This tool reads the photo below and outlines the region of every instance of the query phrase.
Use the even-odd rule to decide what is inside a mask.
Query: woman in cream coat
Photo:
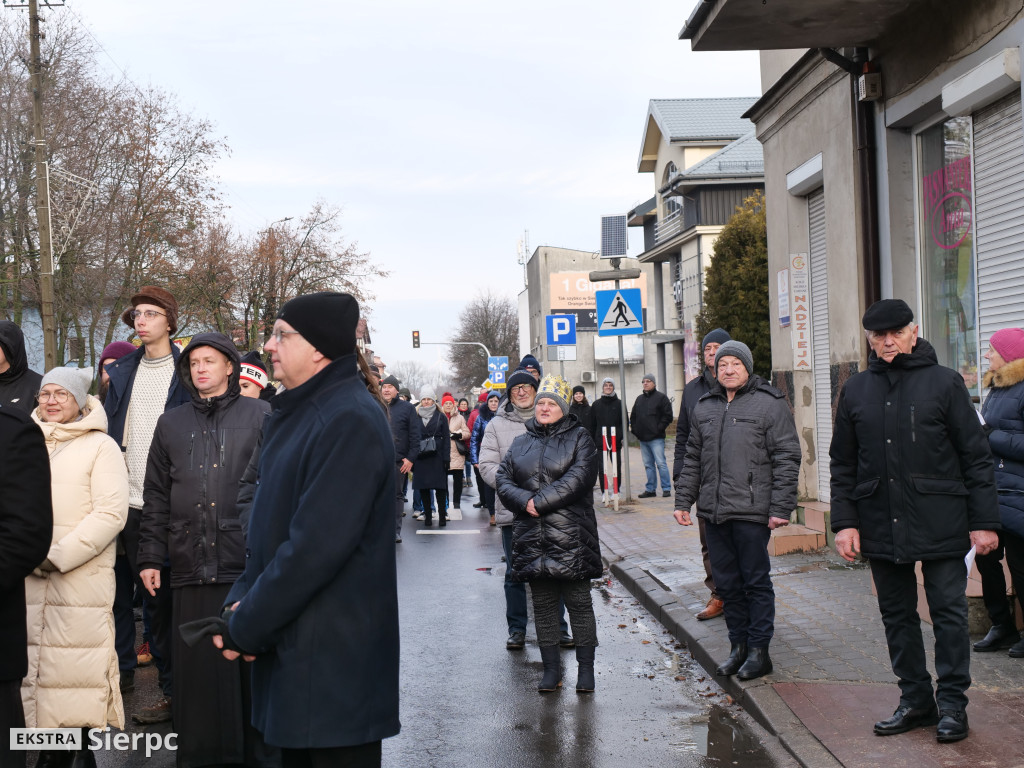
[[[107,419],[99,399],[86,394],[86,383],[75,369],[55,368],[43,377],[34,418],[44,435],[51,465],[53,516],[52,542],[45,560],[26,581],[29,671],[21,686],[27,727],[124,727],[112,612],[115,587],[114,568],[117,535],[123,527],[128,513],[128,476],[121,450],[106,433]],[[55,766],[70,763],[74,753],[43,751],[44,763]],[[90,764],[91,753],[82,756]]]

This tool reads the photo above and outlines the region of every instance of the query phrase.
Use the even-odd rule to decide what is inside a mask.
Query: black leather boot
[[[758,678],[770,673],[774,670],[769,656],[767,647],[751,647],[748,651],[747,659],[740,668],[737,674],[738,679],[747,680]]]
[[[538,691],[543,693],[556,691],[562,684],[562,674],[560,658],[560,650],[557,644],[552,646],[542,646],[540,650],[543,663],[544,675],[538,687]]]
[[[88,734],[89,728],[82,728],[82,735],[83,745],[82,749],[77,752],[73,753],[73,758],[71,764],[71,768],[96,768],[97,765],[94,752],[89,747],[89,738]]]
[[[994,624],[983,639],[973,644],[973,649],[977,652],[992,652],[1009,648],[1020,640],[1020,635],[1016,629],[1011,626]]]
[[[447,515],[446,510],[439,510],[438,515],[439,524],[438,522],[439,527],[446,527],[447,523]]]
[[[63,750],[41,750],[34,768],[69,768],[77,753]]]
[[[585,647],[577,646],[575,649],[578,666],[578,679],[576,689],[578,693],[593,692],[595,688],[594,666],[595,650],[594,646]]]
[[[732,643],[730,655],[725,662],[716,668],[716,675],[729,676],[735,674],[747,659],[748,651],[746,643]]]
[[[423,520],[425,527],[432,527],[433,523],[432,510],[425,510]]]

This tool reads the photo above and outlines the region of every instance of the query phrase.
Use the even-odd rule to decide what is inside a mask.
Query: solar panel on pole
[[[606,259],[627,257],[628,248],[628,228],[626,215],[610,215],[601,217],[601,258]]]

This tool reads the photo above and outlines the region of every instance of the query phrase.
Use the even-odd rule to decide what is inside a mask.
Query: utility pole
[[[30,88],[33,99],[33,122],[36,168],[38,234],[40,257],[40,292],[41,306],[40,310],[44,339],[44,367],[47,372],[55,366],[57,344],[54,300],[54,275],[48,181],[48,160],[43,128],[42,88],[42,66],[40,50],[41,35],[39,27],[38,0],[28,0],[30,23]]]

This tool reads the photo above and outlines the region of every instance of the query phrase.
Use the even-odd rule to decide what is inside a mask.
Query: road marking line
[[[481,530],[470,530],[462,529],[460,530],[420,530],[416,531],[417,535],[447,535],[470,534],[479,534]]]

